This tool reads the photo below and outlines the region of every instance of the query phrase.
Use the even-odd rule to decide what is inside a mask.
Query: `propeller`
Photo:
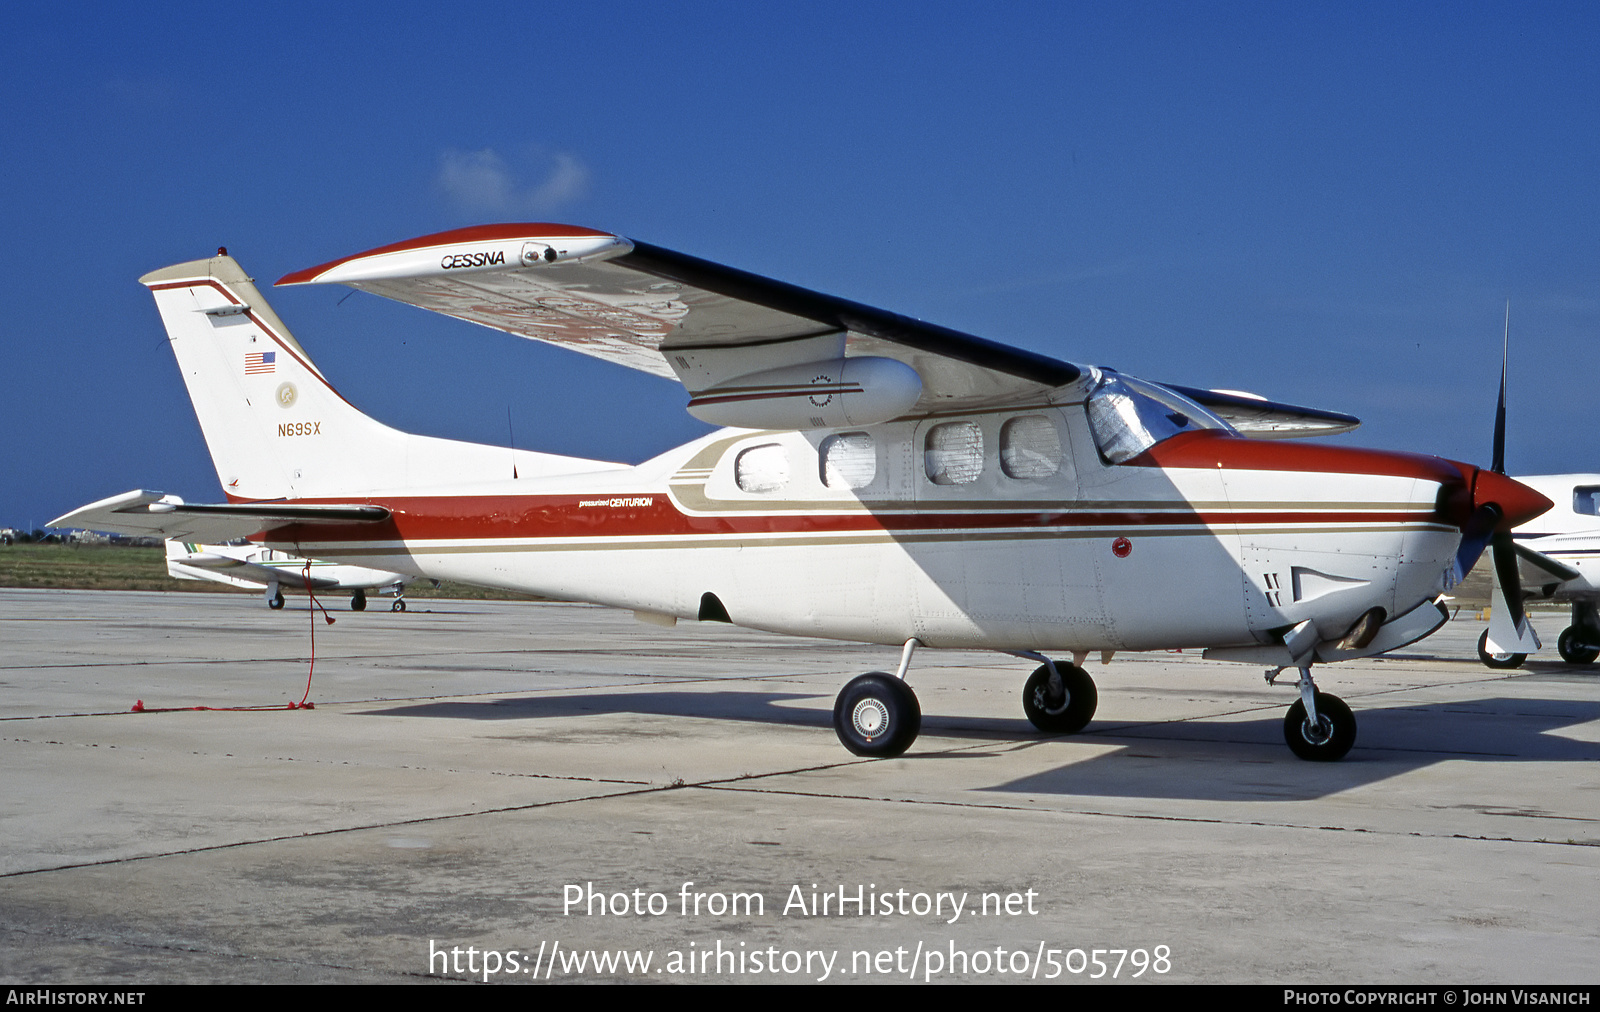
[[[1541,647],[1540,641],[1527,620],[1515,544],[1511,532],[1511,524],[1501,522],[1503,512],[1496,503],[1490,502],[1479,508],[1469,525],[1477,539],[1487,536],[1492,561],[1491,620],[1484,647],[1490,655],[1533,653]],[[1491,469],[1494,475],[1505,477],[1506,386],[1509,333],[1509,299],[1506,305],[1505,329],[1503,337],[1502,368],[1495,420]],[[1468,550],[1468,535],[1464,529],[1461,552]],[[1479,539],[1474,557],[1482,551],[1483,543]],[[1492,519],[1486,515],[1491,510],[1497,514]]]

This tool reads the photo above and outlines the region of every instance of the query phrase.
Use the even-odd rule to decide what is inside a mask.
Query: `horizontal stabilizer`
[[[391,513],[383,507],[358,504],[306,505],[276,503],[186,504],[181,498],[154,491],[136,490],[95,502],[52,521],[50,526],[88,529],[137,536],[152,536],[184,541],[214,543],[260,534],[295,523],[340,524],[366,524],[386,521]]]

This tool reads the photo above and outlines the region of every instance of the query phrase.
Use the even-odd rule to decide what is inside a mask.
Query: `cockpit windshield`
[[[1179,433],[1207,429],[1233,431],[1227,423],[1193,401],[1165,388],[1106,371],[1087,399],[1086,407],[1092,433],[1101,455],[1111,464],[1119,464],[1139,455],[1155,445]]]

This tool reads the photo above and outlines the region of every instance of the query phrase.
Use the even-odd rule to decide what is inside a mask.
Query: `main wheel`
[[[1318,717],[1315,726],[1308,720],[1303,700],[1297,700],[1289,709],[1284,720],[1284,734],[1288,745],[1295,755],[1304,760],[1330,762],[1343,758],[1354,744],[1356,737],[1356,721],[1349,707],[1338,697],[1316,691],[1314,699]]]
[[[391,612],[403,612],[407,610],[406,602],[402,599],[396,599],[391,606]]]
[[[1071,734],[1082,730],[1092,718],[1097,707],[1097,692],[1091,677],[1081,668],[1067,662],[1055,662],[1063,684],[1064,696],[1058,700],[1051,700],[1049,690],[1049,666],[1042,665],[1028,678],[1023,691],[1023,709],[1030,722],[1041,731],[1056,734]]]
[[[1594,663],[1600,656],[1600,648],[1591,646],[1582,640],[1579,633],[1575,627],[1569,627],[1560,634],[1558,641],[1558,650],[1561,657],[1570,664],[1586,665]]]
[[[1478,653],[1480,661],[1485,665],[1494,669],[1513,669],[1519,667],[1525,662],[1527,655],[1523,653],[1513,653],[1491,654],[1487,650],[1488,633],[1486,629],[1481,635],[1478,642]]]
[[[282,593],[278,592],[268,599],[268,607],[274,610],[279,610],[283,608],[285,603]]]
[[[358,589],[353,593],[350,606],[352,611],[360,612],[365,610],[367,603],[365,592]]]
[[[836,700],[833,717],[835,729],[842,744],[853,754],[871,757],[895,757],[906,751],[920,732],[920,706],[914,693],[906,683],[886,673],[872,672],[853,679],[842,689]]]

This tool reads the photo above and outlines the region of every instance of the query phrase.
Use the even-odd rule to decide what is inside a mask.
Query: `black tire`
[[[1028,679],[1023,689],[1023,710],[1029,721],[1041,731],[1054,734],[1072,734],[1082,730],[1092,718],[1097,708],[1097,690],[1091,677],[1081,668],[1069,663],[1058,661],[1056,665],[1065,689],[1065,698],[1053,705],[1048,696],[1049,667],[1042,664]]]
[[[365,610],[367,605],[367,600],[364,590],[356,590],[352,596],[350,607],[352,611],[360,612]]]
[[[1600,656],[1600,648],[1590,646],[1581,639],[1577,630],[1573,627],[1569,627],[1560,634],[1558,641],[1558,650],[1561,657],[1568,663],[1579,665],[1588,665],[1594,663]]]
[[[267,602],[270,609],[277,610],[281,610],[284,606],[285,602],[282,593],[278,592],[273,595]]]
[[[836,733],[846,749],[856,755],[883,758],[898,756],[909,748],[920,732],[921,710],[915,694],[906,683],[886,673],[872,672],[850,680],[837,696],[833,716]]]
[[[1336,761],[1348,754],[1356,739],[1356,721],[1350,708],[1338,697],[1316,691],[1314,698],[1319,721],[1316,727],[1309,726],[1303,701],[1298,699],[1289,709],[1284,720],[1284,731],[1286,742],[1293,753],[1302,760],[1328,762]]]
[[[406,602],[402,599],[398,599],[392,603],[391,612],[405,612],[407,609]]]
[[[1487,649],[1488,633],[1486,629],[1479,639],[1477,648],[1480,661],[1489,668],[1502,670],[1518,668],[1526,661],[1527,655],[1522,653],[1490,654]]]

